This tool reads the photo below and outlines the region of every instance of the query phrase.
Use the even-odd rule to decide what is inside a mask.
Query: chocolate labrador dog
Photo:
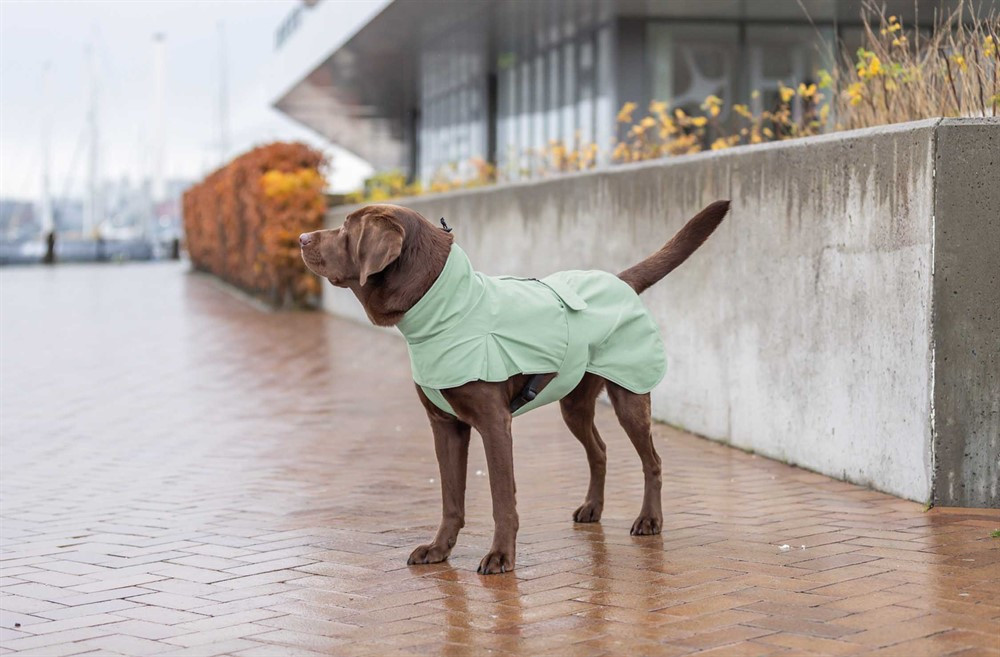
[[[652,442],[649,389],[662,377],[663,368],[654,362],[645,383],[627,385],[632,364],[620,365],[641,341],[649,345],[654,360],[663,359],[659,333],[637,296],[687,259],[719,225],[729,209],[729,201],[717,201],[700,212],[657,252],[615,277],[602,272],[567,272],[544,279],[495,279],[475,273],[447,230],[435,226],[414,210],[386,204],[368,206],[351,213],[340,228],[300,235],[301,254],[308,268],[336,286],[352,290],[374,325],[399,327],[408,340],[418,395],[430,421],[440,472],[443,502],[442,520],[433,541],[414,549],[408,564],[438,563],[447,559],[464,524],[467,461],[471,428],[475,428],[484,439],[495,524],[492,546],[477,568],[481,574],[503,573],[514,569],[518,515],[516,510],[511,427],[512,416],[543,401],[559,401],[565,424],[585,448],[590,470],[589,488],[584,502],[573,514],[574,522],[599,522],[603,508],[607,451],[594,423],[596,398],[606,388],[618,420],[641,458],[645,482],[641,510],[630,531],[634,535],[660,534],[662,525],[661,490],[661,462]],[[462,351],[462,345],[444,345],[421,362],[418,348],[424,348],[449,330],[464,330],[479,321],[464,310],[457,313],[450,306],[457,299],[489,300],[488,314],[494,322],[516,306],[520,311],[546,313],[552,308],[586,317],[583,310],[605,297],[619,297],[625,309],[601,314],[615,322],[609,332],[599,328],[600,337],[578,347],[563,347],[582,355],[577,376],[564,376],[559,366],[543,367],[546,356],[535,353],[518,338],[499,349],[500,381],[492,365],[488,376],[474,369],[449,382],[423,373],[428,361],[432,370],[440,360]],[[548,315],[538,329],[540,336],[553,324],[552,340],[566,339],[562,315]],[[625,348],[600,354],[600,348],[622,330]],[[510,303],[509,290],[515,285],[529,301]],[[581,324],[584,330],[595,324],[588,319]],[[649,359],[632,361],[640,369]]]

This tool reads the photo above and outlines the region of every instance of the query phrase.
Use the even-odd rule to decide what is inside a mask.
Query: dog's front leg
[[[464,525],[465,499],[468,455],[471,428],[468,424],[442,412],[431,404],[421,391],[420,395],[425,404],[434,437],[436,454],[439,466],[442,494],[442,519],[436,535],[430,544],[418,546],[410,555],[407,565],[438,563],[447,559],[455,545],[459,532]]]
[[[518,522],[516,507],[511,430],[512,415],[509,409],[509,402],[513,393],[511,380],[503,383],[477,381],[442,391],[443,395],[462,420],[476,429],[482,436],[486,455],[492,499],[495,526],[493,542],[489,552],[481,561],[477,571],[482,574],[497,574],[513,570],[515,563],[515,547]]]
[[[483,437],[491,490],[495,526],[493,542],[489,553],[482,559],[477,571],[482,574],[497,574],[513,570],[515,563],[516,539],[519,523],[516,507],[516,491],[513,466],[511,425],[511,416],[509,412],[486,425],[477,427]]]

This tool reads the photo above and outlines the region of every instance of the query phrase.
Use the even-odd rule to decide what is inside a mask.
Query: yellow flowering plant
[[[997,116],[1000,97],[1000,59],[996,47],[1000,16],[995,12],[984,18],[968,15],[968,8],[961,4],[954,12],[940,18],[929,35],[907,26],[895,15],[886,16],[869,5],[864,15],[865,44],[855,52],[853,58],[829,72],[821,73],[820,88],[829,88],[833,93],[834,129],[849,129],[943,116]]]
[[[540,149],[536,154],[533,176],[542,177],[553,174],[587,170],[596,167],[599,149],[595,142],[582,143],[580,134],[578,131],[574,136],[574,141],[569,145],[559,140],[551,139],[546,148]]]
[[[616,144],[612,154],[613,160],[617,162],[631,162],[652,159],[666,156],[700,152],[704,141],[708,118],[704,116],[689,116],[682,108],[676,108],[671,112],[667,104],[661,101],[652,101],[649,106],[649,114],[632,124],[632,114],[636,108],[634,103],[625,104],[618,116],[625,137]],[[721,108],[721,99],[705,101],[714,107],[716,102]]]

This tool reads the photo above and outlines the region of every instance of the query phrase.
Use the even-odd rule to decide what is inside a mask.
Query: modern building
[[[373,0],[367,2],[326,0],[299,4],[277,31],[269,84],[275,108],[381,169],[400,169],[425,182],[444,167],[466,167],[474,157],[493,163],[510,179],[525,172],[527,154],[552,142],[597,144],[606,158],[616,135],[617,110],[628,100],[644,108],[652,99],[665,101],[674,107],[695,107],[712,93],[728,102],[749,102],[758,109],[773,103],[780,82],[791,86],[814,79],[817,69],[829,65],[839,52],[837,42],[854,49],[862,42],[862,0]],[[935,12],[955,7],[957,0],[881,0],[906,25],[931,25]]]

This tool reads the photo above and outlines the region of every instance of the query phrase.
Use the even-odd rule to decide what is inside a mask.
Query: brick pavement
[[[2,339],[2,541],[0,653],[24,655],[581,655],[1000,655],[1000,541],[988,536],[1000,523],[997,510],[923,509],[917,505],[744,453],[659,425],[654,431],[664,465],[665,534],[632,539],[628,532],[642,496],[642,478],[637,457],[607,407],[599,409],[598,424],[609,446],[607,503],[601,525],[574,525],[569,518],[585,492],[588,468],[582,451],[551,406],[516,421],[515,456],[521,520],[517,571],[485,578],[473,572],[492,535],[483,449],[474,439],[470,462],[467,524],[449,564],[407,568],[409,549],[431,537],[439,517],[439,495],[431,437],[409,381],[403,342],[383,332],[314,313],[264,313],[175,264],[3,270],[0,300]]]

